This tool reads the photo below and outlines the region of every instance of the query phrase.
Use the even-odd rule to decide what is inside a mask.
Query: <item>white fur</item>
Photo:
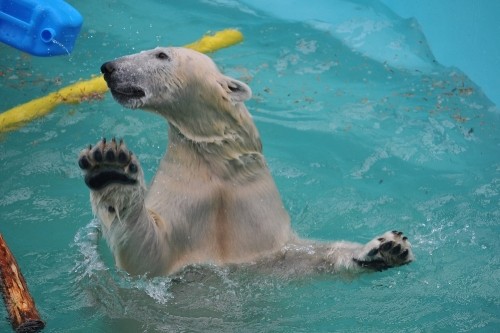
[[[133,274],[167,275],[193,263],[231,264],[252,263],[260,267],[278,267],[295,273],[328,272],[359,272],[372,270],[370,260],[377,260],[391,267],[409,263],[413,258],[409,242],[399,234],[388,233],[366,245],[346,242],[321,243],[299,239],[291,230],[289,218],[266,164],[258,132],[243,102],[251,97],[251,90],[246,84],[221,74],[210,58],[197,52],[181,48],[158,48],[121,58],[103,65],[106,80],[116,100],[125,106],[153,111],[166,119],[169,123],[168,148],[149,189],[145,188],[142,170],[134,155],[130,156],[126,163],[97,161],[94,157],[96,151],[104,153],[113,148],[116,154],[123,150],[128,153],[125,146],[101,142],[94,147],[82,151],[80,157],[89,161],[90,166],[85,168],[86,177],[93,177],[103,170],[112,170],[138,182],[131,184],[112,183],[101,189],[91,189],[91,199],[93,210],[101,219],[107,240],[114,254],[118,266]],[[386,251],[373,250],[388,242]],[[139,170],[133,174],[130,164],[136,164]]]

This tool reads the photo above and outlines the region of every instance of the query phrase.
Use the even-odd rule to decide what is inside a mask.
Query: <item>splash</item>
[[[70,52],[67,47],[60,42],[55,39],[51,39],[51,42],[57,45],[63,49],[67,54],[69,57],[70,53]]]

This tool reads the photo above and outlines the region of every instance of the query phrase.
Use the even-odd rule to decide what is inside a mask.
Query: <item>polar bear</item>
[[[251,96],[251,90],[246,84],[222,74],[208,56],[186,48],[157,48],[120,58],[103,64],[101,70],[114,99],[125,107],[149,110],[165,118],[168,123],[168,149],[148,190],[137,156],[130,151],[122,140],[102,140],[80,152],[78,162],[90,191],[92,209],[101,221],[103,233],[119,267],[132,275],[167,275],[177,272],[187,265],[204,263],[217,265],[246,264],[304,274],[318,272],[339,273],[357,273],[381,270],[410,263],[414,258],[409,240],[397,231],[389,231],[366,244],[341,241],[328,243],[301,239],[292,231],[289,218],[264,158],[258,131],[244,104]]]

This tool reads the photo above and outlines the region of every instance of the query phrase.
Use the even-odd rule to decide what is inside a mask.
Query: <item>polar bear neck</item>
[[[256,153],[262,153],[262,145],[258,131],[249,112],[244,104],[240,102],[234,104],[227,100],[222,99],[217,103],[213,104],[205,103],[198,103],[192,99],[187,104],[164,110],[156,111],[165,117],[170,126],[170,134],[169,139],[174,142],[180,140],[184,142],[187,141],[199,151],[206,150],[210,153],[219,152],[221,157],[225,157],[249,152]]]
[[[169,122],[169,144],[166,159],[173,160],[183,164],[183,160],[190,161],[197,160],[202,161],[207,164],[214,173],[222,179],[239,179],[242,181],[247,180],[267,168],[262,151],[262,145],[256,129],[255,135],[251,140],[246,137],[246,133],[242,133],[243,136],[236,135],[208,140],[195,140],[185,135],[173,124]],[[195,159],[191,158],[195,155]]]

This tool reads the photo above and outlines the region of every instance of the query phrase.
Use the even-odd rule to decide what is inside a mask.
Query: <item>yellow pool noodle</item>
[[[47,114],[60,104],[76,104],[84,101],[101,99],[104,93],[108,91],[107,84],[101,75],[88,80],[77,82],[45,96],[15,107],[0,114],[0,132],[4,132],[17,129],[26,123]],[[243,40],[243,36],[240,31],[233,29],[226,29],[215,33],[211,35],[206,35],[196,42],[184,46],[203,53],[208,53],[237,44]]]

